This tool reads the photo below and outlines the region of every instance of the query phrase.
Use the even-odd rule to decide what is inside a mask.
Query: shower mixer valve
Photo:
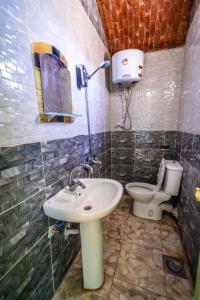
[[[98,166],[102,165],[102,163],[98,158],[97,156],[93,156],[89,158],[87,158],[89,159],[85,162],[92,165],[100,165]]]
[[[111,63],[110,62],[109,60],[105,60],[105,61],[101,63],[99,67],[96,69],[89,75],[85,66],[86,65],[80,64],[76,65],[76,71],[77,87],[81,89],[82,88],[86,88],[88,85],[88,80],[90,80],[97,71],[101,69],[105,69],[109,67]]]

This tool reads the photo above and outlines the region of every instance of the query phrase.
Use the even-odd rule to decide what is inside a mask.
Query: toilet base
[[[162,218],[162,210],[159,205],[148,204],[140,202],[138,202],[134,200],[133,207],[133,214],[141,218],[153,220],[161,220]]]

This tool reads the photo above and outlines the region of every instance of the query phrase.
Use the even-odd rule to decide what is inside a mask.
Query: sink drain
[[[92,206],[88,205],[89,206],[85,206],[84,209],[85,210],[91,210],[92,208]]]

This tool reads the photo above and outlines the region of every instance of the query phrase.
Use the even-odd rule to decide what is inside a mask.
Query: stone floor
[[[113,213],[103,220],[104,252],[105,281],[101,289],[94,291],[87,291],[82,289],[82,279],[81,254],[80,252],[63,280],[52,300],[81,299],[90,299],[94,300],[98,299],[123,300],[127,299],[142,300],[152,300],[157,299],[162,300],[166,299],[173,300],[186,300],[193,299],[193,288],[186,257],[183,250],[178,229],[176,223],[171,217],[164,215],[162,221],[151,221],[138,218],[132,215],[131,211],[132,205],[131,199],[127,196],[123,196],[119,206]],[[164,272],[162,260],[162,254],[175,257],[184,260],[185,268],[188,279],[184,279]]]

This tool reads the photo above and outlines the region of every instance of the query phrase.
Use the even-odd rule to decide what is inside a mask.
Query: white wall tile
[[[158,51],[145,54],[144,65],[144,77],[140,82],[135,84],[131,101],[130,112],[133,126],[132,130],[176,130],[177,128],[179,107],[180,89],[182,77],[183,61],[183,55],[184,51],[183,47],[173,49]],[[111,126],[112,130],[120,130],[115,128],[116,123],[121,122],[121,102],[116,91],[118,89],[114,87],[111,98]]]
[[[200,10],[200,6],[198,6],[189,29],[185,48],[184,65],[183,79],[181,91],[180,106],[179,126],[179,130],[186,132],[200,134],[200,70]]]
[[[0,146],[5,146],[24,143],[70,137],[82,134],[87,134],[87,126],[85,102],[83,90],[77,90],[76,83],[75,65],[80,63],[86,65],[90,73],[104,60],[104,56],[107,50],[82,6],[79,0],[51,0],[47,1],[37,0],[26,0],[26,6],[23,0],[20,5],[27,8],[23,13],[7,18],[1,19],[2,28],[0,42],[5,39],[6,35],[10,35],[11,46],[9,46],[13,52],[8,52],[8,45],[3,43],[0,49],[0,70],[2,79],[0,83],[1,90],[0,97],[0,131]],[[75,119],[75,122],[71,124],[63,124],[59,123],[49,124],[42,124],[37,122],[38,112],[30,49],[30,43],[36,41],[43,41],[52,44],[62,52],[68,61],[69,69],[71,73],[72,94],[73,108],[75,113],[82,114],[83,117]],[[106,87],[105,72],[101,70],[90,80],[88,89],[91,117],[91,127],[92,133],[107,131],[110,129],[109,115],[109,93]],[[6,66],[13,62],[15,68],[20,67],[19,72],[15,72],[16,77],[11,82],[5,72],[5,63],[2,62],[6,62]],[[25,74],[20,75],[20,71],[25,70]],[[11,107],[11,111],[8,111],[8,107]],[[10,72],[8,75],[13,76]],[[16,35],[16,39],[12,36]]]

